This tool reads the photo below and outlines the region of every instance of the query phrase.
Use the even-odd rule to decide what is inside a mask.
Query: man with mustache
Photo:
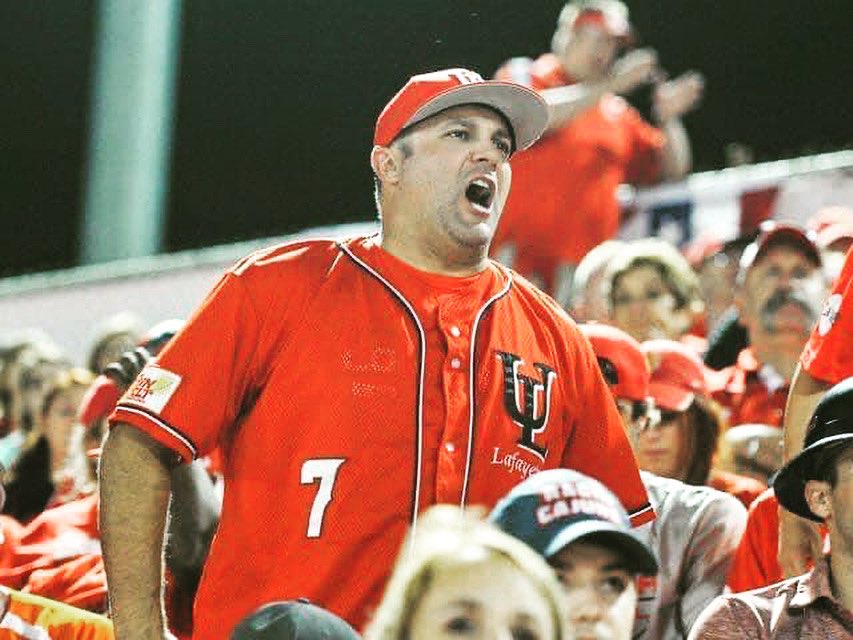
[[[798,227],[769,223],[765,225],[756,241],[747,247],[742,256],[734,303],[738,310],[740,321],[749,334],[750,346],[740,352],[736,364],[722,371],[713,397],[728,410],[728,424],[761,423],[781,426],[788,389],[801,352],[818,317],[826,291],[826,283],[823,273],[820,252],[810,236]]]

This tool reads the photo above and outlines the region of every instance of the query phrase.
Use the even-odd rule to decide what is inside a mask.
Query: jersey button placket
[[[443,317],[440,311],[439,324],[447,345],[447,353],[445,362],[444,381],[447,417],[439,463],[439,474],[440,478],[436,493],[438,498],[447,502],[457,502],[461,496],[468,437],[468,420],[469,408],[468,377],[470,343],[464,325],[456,318]]]

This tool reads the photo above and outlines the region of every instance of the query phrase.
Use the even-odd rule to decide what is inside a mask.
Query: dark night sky
[[[371,178],[367,160],[375,117],[385,102],[412,73],[449,66],[468,66],[489,75],[507,56],[540,54],[547,47],[562,1],[476,0],[318,1],[298,0],[184,0],[181,51],[166,250],[175,250],[295,231],[306,226],[372,218]],[[687,118],[698,170],[722,167],[724,144],[737,140],[753,146],[760,161],[851,147],[850,6],[847,0],[758,0],[636,0],[627,2],[644,44],[654,46],[671,75],[695,67],[707,77],[707,95],[701,110]],[[96,2],[40,2],[21,0],[0,7],[0,139],[3,151],[0,211],[6,232],[0,235],[0,275],[75,265],[82,204]]]

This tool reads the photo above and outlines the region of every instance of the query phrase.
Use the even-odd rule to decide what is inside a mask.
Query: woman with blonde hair
[[[701,320],[704,310],[698,278],[687,261],[674,246],[663,240],[654,237],[630,242],[626,249],[609,262],[605,274],[606,289],[609,293],[609,321],[639,341],[660,338],[682,341]]]
[[[515,640],[562,640],[568,638],[561,606],[562,598],[561,588],[553,571],[537,553],[523,543],[483,520],[481,516],[449,505],[437,505],[424,512],[403,546],[382,600],[364,635],[365,640],[420,640],[462,637],[473,638],[505,638]]]

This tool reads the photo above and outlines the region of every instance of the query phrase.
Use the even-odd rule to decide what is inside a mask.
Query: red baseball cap
[[[548,112],[545,102],[536,92],[519,84],[500,81],[486,81],[476,72],[461,68],[456,68],[425,73],[411,77],[405,85],[386,105],[377,119],[374,137],[374,145],[388,146],[402,130],[449,108],[462,105],[479,104],[493,108],[504,116],[511,126],[517,151],[526,149],[539,138],[547,126]]]
[[[696,395],[708,395],[708,385],[705,366],[695,352],[680,342],[663,339],[648,340],[642,344],[642,351],[647,357],[651,365],[651,379],[649,385],[649,392],[657,407],[666,411],[685,411],[690,407]]]
[[[575,31],[585,26],[593,26],[601,29],[611,35],[630,43],[633,39],[633,34],[628,17],[627,7],[621,2],[603,2],[596,6],[588,6],[581,9],[572,26]]]
[[[634,401],[645,401],[650,394],[649,389],[650,378],[649,365],[638,341],[620,329],[604,324],[591,323],[579,325],[580,330],[589,340],[604,375],[614,396]]]
[[[742,254],[740,264],[740,271],[742,275],[764,256],[773,245],[784,244],[800,248],[805,256],[818,267],[822,266],[822,261],[819,249],[815,241],[815,233],[796,226],[777,223],[771,219],[760,224],[759,234],[755,241],[746,247]]]

